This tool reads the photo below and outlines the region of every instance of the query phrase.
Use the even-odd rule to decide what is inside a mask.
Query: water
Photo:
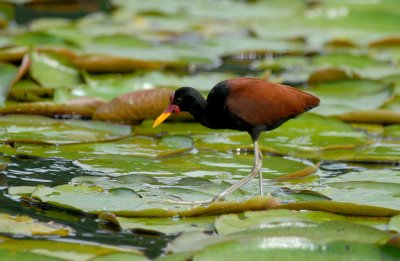
[[[83,241],[100,243],[118,246],[125,246],[134,247],[143,251],[149,257],[156,257],[161,253],[167,242],[174,237],[169,236],[140,234],[128,231],[120,231],[111,225],[108,225],[97,220],[95,215],[80,213],[53,208],[47,205],[43,205],[39,208],[31,204],[26,203],[21,203],[17,200],[10,198],[6,188],[1,191],[0,198],[0,213],[7,213],[13,215],[27,215],[40,221],[45,222],[51,221],[69,226],[77,233],[62,240]],[[7,177],[8,186],[36,186],[42,184],[48,186],[55,186],[68,183],[74,177],[94,174],[74,165],[72,161],[48,158],[41,158],[20,156],[18,157],[10,157],[10,163],[7,167],[1,174]]]

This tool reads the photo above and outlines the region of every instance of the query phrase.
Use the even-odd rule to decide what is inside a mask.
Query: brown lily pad
[[[26,54],[25,54],[22,59],[21,64],[18,70],[17,74],[13,80],[10,85],[11,86],[21,79],[22,78],[23,78],[28,71],[31,63],[31,59],[30,55]]]
[[[398,112],[383,109],[380,109],[376,110],[370,110],[354,111],[346,113],[336,116],[336,118],[346,122],[367,123],[391,124],[399,124],[400,122],[400,113]]]
[[[168,89],[153,89],[149,90],[142,90],[124,94],[108,103],[101,106],[96,110],[92,119],[111,121],[120,123],[137,124],[143,120],[157,117],[168,105],[169,97],[171,95],[172,91]]]
[[[0,61],[7,62],[14,62],[21,61],[25,54],[28,52],[28,48],[26,47],[8,47],[10,48],[5,48],[0,50]]]
[[[85,56],[76,57],[73,61],[75,65],[90,72],[128,72],[133,71],[139,69],[161,69],[165,66],[163,63],[157,62],[147,61],[129,58],[125,58],[117,57],[102,55],[87,55]]]
[[[102,99],[95,97],[84,97],[71,100],[65,103],[59,104],[52,102],[34,102],[20,103],[10,104],[0,109],[0,114],[31,114],[47,116],[51,117],[60,116],[64,117],[70,115],[79,116],[83,118],[91,118],[96,109],[105,103]]]
[[[284,204],[273,207],[275,209],[305,210],[322,211],[341,214],[350,215],[365,216],[388,217],[398,215],[400,212],[400,210],[374,206],[362,205],[351,203],[346,202],[328,201],[309,201],[307,202],[297,202]]]
[[[327,41],[324,45],[325,47],[332,48],[354,48],[358,46],[352,41],[348,39],[331,39],[333,40]]]
[[[389,38],[385,38],[374,41],[370,43],[369,43],[368,47],[385,47],[400,46],[400,37],[387,37]]]
[[[309,76],[308,83],[312,84],[322,82],[326,82],[342,80],[353,79],[360,79],[360,76],[353,72],[341,69],[335,68],[329,68],[320,70],[314,72]]]

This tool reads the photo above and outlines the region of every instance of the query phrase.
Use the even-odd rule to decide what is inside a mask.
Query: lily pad
[[[55,88],[60,87],[66,87],[71,88],[81,83],[80,75],[78,70],[74,66],[66,57],[61,56],[54,53],[38,52],[32,52],[31,55],[32,63],[30,69],[30,73],[31,77],[41,84],[42,86]]]
[[[128,189],[114,189],[106,191],[99,187],[93,186],[75,185],[61,185],[53,188],[42,186],[38,186],[32,193],[31,197],[39,200],[43,202],[60,208],[64,208],[80,212],[85,212],[95,214],[106,211],[111,212],[119,216],[132,217],[169,217],[178,216],[187,217],[205,215],[214,215],[224,213],[232,213],[241,212],[247,210],[257,210],[266,209],[276,205],[276,201],[271,197],[257,197],[244,202],[217,202],[204,206],[199,206],[192,208],[180,204],[176,200],[179,195],[176,189],[173,194],[165,193],[159,193],[155,196],[154,192],[137,194],[135,191]],[[184,192],[182,198],[189,201],[198,200],[206,200],[207,198],[199,198],[197,194],[188,194]],[[183,197],[188,195],[190,198]]]
[[[40,222],[28,216],[13,216],[6,214],[2,213],[0,216],[0,230],[2,233],[6,233],[18,235],[39,236],[49,235],[66,236],[73,234],[73,232],[71,228],[62,225],[56,224],[46,223]]]
[[[368,110],[352,111],[338,115],[335,117],[343,121],[350,122],[360,123],[395,124],[399,124],[400,122],[400,113],[396,111],[382,109],[379,109],[375,110]]]
[[[2,242],[0,245],[0,251],[12,257],[11,253],[15,255],[15,257],[33,258],[28,260],[58,260],[62,259],[84,260],[99,256],[116,253],[128,253],[132,255],[143,256],[139,251],[135,250],[101,244],[95,244],[83,241],[75,242],[62,242],[38,239],[34,240],[28,239],[14,239],[5,237],[1,237]],[[14,261],[19,259],[10,259]]]
[[[393,93],[393,87],[381,83],[376,81],[360,80],[353,80],[349,81],[337,81],[322,83],[313,85],[307,90],[321,99],[321,105],[313,110],[314,113],[325,115],[338,115],[358,110],[365,110],[376,109],[383,105],[386,100],[390,98]]]
[[[397,216],[392,217],[390,221],[388,226],[389,230],[394,231],[396,231],[398,234],[400,231],[400,215],[395,215]]]
[[[3,106],[7,98],[8,93],[12,83],[17,74],[18,70],[14,65],[5,63],[0,63],[0,106]]]
[[[21,46],[41,46],[39,45],[46,46],[69,46],[69,45],[65,40],[58,37],[53,36],[45,32],[37,31],[33,31],[31,32],[25,32],[15,36],[13,39],[13,43],[16,45]]]
[[[400,139],[400,124],[396,124],[394,125],[386,126],[384,129],[384,131],[383,136],[387,139],[391,140],[392,139],[396,140]]]
[[[152,90],[143,90],[125,94],[115,99],[109,103],[103,105],[96,110],[93,116],[94,119],[111,121],[115,122],[136,124],[146,119],[154,118],[160,114],[168,104],[168,99],[172,92],[167,89],[154,89]]]
[[[108,254],[96,257],[89,259],[92,261],[111,261],[115,260],[124,261],[146,261],[150,260],[146,257],[141,255],[139,255],[132,253],[110,253],[112,254]]]
[[[76,117],[81,118],[91,118],[96,110],[106,102],[99,98],[93,98],[83,97],[81,98],[73,99],[64,103],[44,102],[35,102],[13,103],[8,103],[4,108],[0,108],[0,114],[30,114],[41,115],[51,117],[74,118]],[[37,97],[35,92],[32,96],[32,88],[27,92],[22,91],[24,90],[19,90],[26,100],[27,97],[24,95],[28,94],[29,98],[27,99],[40,100],[41,98]],[[41,94],[44,89],[45,92],[49,90],[53,93],[51,89],[41,88],[37,88]],[[16,96],[17,91],[13,90],[15,91],[10,94]]]
[[[29,80],[23,80],[15,83],[10,90],[8,100],[11,101],[29,102],[32,101],[42,101],[52,99],[54,93],[54,89],[52,88],[43,87],[39,85],[33,81]],[[24,106],[24,103],[20,103],[16,106]]]
[[[400,190],[400,176],[398,171],[382,170],[373,170],[371,171],[364,171],[360,176],[360,172],[350,172],[336,178],[332,178],[325,182],[325,186],[317,189],[321,193],[336,201],[343,201],[366,205],[376,206],[390,208],[400,210],[400,203],[398,199],[400,196],[399,192]]]
[[[390,217],[399,214],[399,210],[388,208],[375,206],[365,205],[356,204],[347,202],[327,201],[310,201],[306,202],[296,202],[283,204],[273,208],[278,209],[303,210],[323,211],[333,213],[343,214],[350,215],[367,216],[382,217]]]
[[[40,143],[58,144],[62,144],[88,142],[109,140],[125,136],[130,134],[130,127],[127,126],[101,122],[91,122],[80,120],[57,120],[41,116],[15,115],[0,117],[0,132],[2,135],[1,141],[6,142]]]
[[[137,218],[115,217],[122,229],[126,230],[130,230],[146,232],[152,232],[168,234],[176,234],[184,232],[193,231],[213,231],[214,229],[213,224],[216,217],[207,217],[185,218]]]
[[[260,143],[262,147],[270,147],[283,154],[298,155],[302,157],[307,157],[313,155],[319,155],[322,151],[338,149],[352,149],[372,143],[364,132],[357,131],[347,124],[340,121],[312,114],[305,114],[297,119],[289,121],[279,128],[263,135],[260,139]]]
[[[382,229],[386,228],[390,218],[380,217],[369,217],[355,216],[341,215],[319,211],[297,211],[282,209],[279,210],[273,210],[254,212],[246,212],[240,215],[236,214],[223,215],[217,218],[215,225],[217,231],[219,235],[224,235],[234,233],[239,231],[263,229],[268,228],[274,229],[280,227],[282,228],[287,227],[305,227],[310,226],[313,224],[329,221],[344,221],[371,226]]]
[[[321,251],[316,248],[310,248],[300,247],[293,242],[318,242],[318,244],[327,245],[333,244],[334,245],[341,241],[349,246],[362,244],[380,246],[387,240],[391,238],[391,233],[366,226],[357,224],[340,221],[329,221],[318,224],[310,222],[276,223],[266,228],[261,228],[253,230],[245,230],[234,233],[221,236],[207,236],[203,234],[196,233],[191,233],[183,234],[172,242],[169,249],[176,253],[187,252],[192,252],[196,258],[198,253],[203,253],[209,249],[216,251],[222,250],[221,246],[234,242],[238,243],[235,251],[241,251],[245,248],[247,242],[254,240],[262,240],[267,243],[271,243],[269,251],[265,251],[265,246],[258,249],[253,249],[252,254],[264,255],[279,254],[286,255],[296,253],[302,253],[298,250],[303,249],[315,254]],[[335,251],[331,253],[337,258]],[[278,242],[285,243],[285,247]],[[279,245],[272,244],[272,242],[278,243]],[[330,255],[327,251],[324,255]],[[273,246],[278,248],[274,251]],[[195,244],[188,244],[189,241]],[[391,251],[395,251],[395,246]]]
[[[325,243],[325,244],[302,238],[292,238],[278,237],[276,238],[258,238],[227,242],[211,246],[194,254],[194,260],[209,260],[214,258],[220,260],[242,260],[243,256],[251,260],[268,259],[291,260],[295,254],[298,260],[334,260],[345,255],[347,259],[377,260],[383,256],[388,260],[395,260],[399,258],[398,252],[396,247],[377,246],[373,244],[351,243],[343,241]],[[286,247],[289,245],[293,246],[290,248]]]

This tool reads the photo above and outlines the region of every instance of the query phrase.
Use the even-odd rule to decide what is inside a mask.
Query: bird
[[[249,174],[241,180],[235,183],[220,193],[210,200],[205,201],[181,202],[183,204],[206,204],[224,200],[226,196],[230,194],[254,178],[258,176],[259,178],[260,195],[263,195],[262,164],[262,153],[259,148],[258,141],[259,137],[262,132],[274,130],[287,121],[296,117],[303,113],[312,109],[318,106],[320,102],[319,98],[313,95],[293,87],[277,83],[273,83],[262,79],[242,77],[225,80],[218,83],[211,89],[206,100],[199,91],[191,87],[182,87],[173,92],[169,99],[169,104],[159,117],[154,120],[153,129],[159,125],[170,116],[184,111],[190,113],[194,118],[198,122],[204,126],[213,129],[228,129],[240,131],[246,131],[250,136],[252,140],[254,149],[254,166]]]

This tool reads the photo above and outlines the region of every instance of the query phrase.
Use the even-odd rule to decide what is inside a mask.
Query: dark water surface
[[[145,252],[148,257],[155,257],[159,255],[171,237],[156,235],[137,234],[133,232],[121,232],[116,228],[110,225],[97,221],[95,215],[90,215],[82,213],[75,213],[59,209],[55,209],[45,205],[40,206],[35,206],[27,202],[20,202],[11,198],[7,193],[7,189],[3,189],[0,198],[0,213],[7,213],[13,215],[27,215],[40,221],[44,222],[48,222],[52,221],[69,226],[75,230],[76,234],[62,239],[67,240],[77,241],[81,240],[91,242],[100,243],[124,247],[125,246],[134,247]],[[1,171],[1,175],[5,175],[8,182],[8,186],[35,186],[40,185],[55,186],[68,183],[73,177],[80,176],[97,174],[92,172],[86,171],[76,166],[70,161],[60,159],[42,158],[19,156],[21,157],[10,157],[10,163],[5,171]]]

